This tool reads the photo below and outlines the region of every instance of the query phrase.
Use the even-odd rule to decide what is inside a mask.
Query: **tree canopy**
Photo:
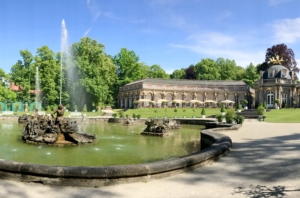
[[[268,63],[269,66],[271,66],[275,63],[270,62],[270,58],[272,58],[276,56],[277,55],[284,60],[283,61],[283,62],[280,64],[286,67],[291,71],[293,71],[299,73],[299,68],[297,67],[297,63],[294,57],[294,53],[292,49],[288,48],[285,44],[279,44],[272,46],[273,47],[267,49],[265,58],[265,62]]]

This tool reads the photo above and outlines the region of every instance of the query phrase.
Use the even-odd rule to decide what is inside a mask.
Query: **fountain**
[[[76,121],[71,121],[65,120],[63,116],[65,111],[64,107],[60,104],[56,110],[51,115],[45,116],[39,116],[37,110],[33,116],[27,116],[25,125],[24,126],[22,140],[28,143],[42,143],[58,145],[83,144],[89,143],[93,143],[97,138],[93,135],[89,135],[85,133],[78,133],[78,127]],[[57,118],[53,119],[54,114],[57,114]]]
[[[92,122],[83,127],[90,127],[88,131],[92,131],[92,128],[104,131],[101,141],[97,142],[95,136],[79,133],[77,122],[73,121],[69,121],[63,117],[64,109],[62,105],[62,63],[61,61],[60,90],[60,103],[59,108],[52,113],[52,116],[41,116],[36,113],[32,116],[28,117],[24,126],[22,138],[25,142],[35,143],[33,145],[21,144],[19,143],[20,135],[11,136],[15,126],[17,127],[17,133],[20,133],[20,126],[11,124],[11,130],[5,129],[0,121],[0,128],[4,129],[0,132],[0,178],[26,182],[33,182],[57,186],[82,186],[97,187],[107,185],[113,185],[117,183],[137,181],[144,181],[153,178],[158,178],[175,174],[201,166],[206,163],[217,159],[228,152],[231,145],[231,141],[229,137],[216,133],[211,129],[205,132],[201,132],[201,143],[212,147],[199,151],[200,139],[200,128],[195,132],[199,135],[192,134],[193,141],[183,142],[177,140],[184,136],[183,130],[175,136],[176,132],[172,133],[166,138],[160,138],[149,136],[144,136],[138,135],[143,129],[134,127],[140,127],[137,125],[117,128],[117,126],[110,126],[116,128],[105,128],[108,123],[104,124],[103,120],[93,126]],[[67,53],[67,45],[63,45],[67,40],[67,33],[64,20],[62,22],[62,56]],[[52,144],[64,145],[74,144],[79,146],[73,147],[54,147],[47,144]],[[182,148],[179,154],[173,154],[178,148]],[[9,144],[14,141],[18,146],[13,147]],[[119,130],[122,128],[128,128],[126,132]],[[17,156],[19,150],[25,152]],[[112,157],[115,161],[107,163]],[[71,160],[71,162],[65,164],[66,159]],[[95,144],[80,145],[83,143],[91,143]],[[125,153],[126,148],[132,148]],[[128,161],[129,156],[134,160]],[[106,144],[108,148],[101,147]],[[119,160],[122,156],[124,161]],[[80,150],[84,152],[79,155]],[[34,145],[35,144],[46,144],[44,145]],[[186,151],[192,148],[191,152]],[[191,135],[189,131],[186,135]],[[140,141],[135,141],[137,137]],[[136,158],[141,158],[137,162]],[[225,130],[221,128],[216,130]]]
[[[61,52],[60,69],[60,98],[59,96],[60,100],[60,104],[62,104],[62,77],[63,79],[62,74],[63,76],[62,71],[62,67],[63,57],[65,54],[67,58],[68,50],[68,48],[67,31],[64,19],[62,21],[62,27],[61,25],[62,30],[61,35]]]
[[[38,111],[41,111],[41,105],[38,105],[38,101],[40,101],[40,91],[41,91],[40,87],[39,76],[38,68],[36,65],[36,72],[35,87],[35,99],[36,109],[37,107]]]

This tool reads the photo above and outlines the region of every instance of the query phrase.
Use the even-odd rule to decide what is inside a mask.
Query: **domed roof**
[[[264,71],[263,75],[263,79],[274,78],[280,78],[291,79],[290,73],[288,69],[284,66],[280,65],[274,65],[268,68],[268,69]]]

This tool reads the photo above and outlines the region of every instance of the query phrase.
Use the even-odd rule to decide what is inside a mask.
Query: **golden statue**
[[[268,60],[274,64],[282,64],[280,63],[284,61],[282,57],[281,56],[281,60],[280,57],[277,55],[275,55],[275,57],[268,58],[270,59]]]

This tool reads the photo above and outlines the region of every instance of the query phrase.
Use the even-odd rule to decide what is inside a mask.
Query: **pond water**
[[[98,140],[95,144],[59,147],[51,145],[33,145],[24,143],[21,139],[23,125],[15,121],[2,121],[0,124],[0,159],[12,160],[13,161],[47,165],[66,166],[101,166],[127,164],[136,164],[168,159],[186,155],[196,152],[200,150],[200,132],[205,126],[193,125],[182,125],[182,129],[178,130],[169,131],[169,136],[162,137],[144,136],[139,134],[147,127],[143,124],[139,124],[134,126],[126,126],[116,123],[92,123],[80,126],[80,131],[86,132],[90,134],[96,134]]]

